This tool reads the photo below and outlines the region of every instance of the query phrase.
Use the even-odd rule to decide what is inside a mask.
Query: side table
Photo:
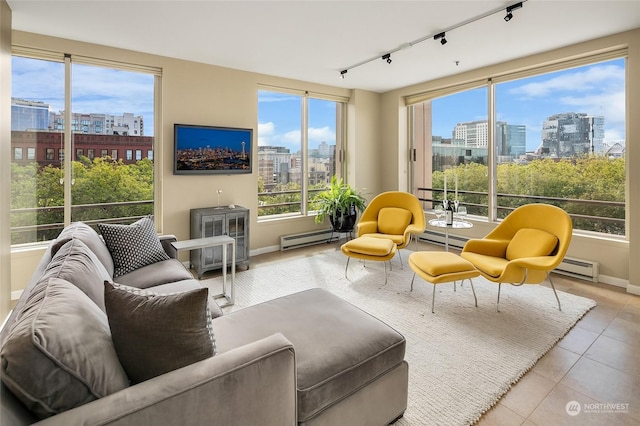
[[[454,220],[453,225],[447,225],[445,220],[439,219],[432,219],[428,221],[429,225],[439,228],[444,228],[445,236],[445,251],[449,252],[448,251],[448,247],[449,229],[469,229],[473,227],[473,223],[461,220]]]
[[[220,305],[221,307],[233,305],[235,298],[235,292],[234,288],[235,284],[236,248],[236,240],[226,235],[192,239],[181,241],[176,241],[171,243],[174,248],[178,251],[183,250],[191,250],[219,246],[223,246],[222,255],[222,264],[223,278],[222,293],[211,296],[215,299],[223,297],[227,301],[224,305]],[[231,280],[229,292],[227,292],[227,247],[230,244],[232,248],[231,271]],[[200,275],[197,279],[201,279]]]

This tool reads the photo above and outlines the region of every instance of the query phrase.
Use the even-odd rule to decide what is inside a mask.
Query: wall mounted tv
[[[174,124],[174,174],[250,174],[252,170],[252,129],[180,124]]]

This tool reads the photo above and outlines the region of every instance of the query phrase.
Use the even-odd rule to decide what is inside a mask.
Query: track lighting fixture
[[[346,68],[340,71],[340,78],[344,79],[346,73],[350,70],[372,62],[379,59],[386,60],[388,64],[391,64],[391,54],[407,49],[415,45],[426,41],[432,39],[440,41],[441,45],[445,45],[447,41],[444,33],[449,32],[481,20],[493,15],[505,12],[505,7],[501,7],[490,10],[480,15],[471,18],[446,28],[441,32],[435,35],[429,34],[417,39],[401,44],[396,48],[387,51],[389,52],[381,56],[375,56],[365,59]],[[523,0],[507,7],[504,19],[507,22],[513,18],[513,11],[522,8],[524,3],[529,0]],[[455,64],[458,65],[458,60]]]
[[[445,37],[445,32],[442,32],[434,36],[434,40],[436,40],[440,39],[440,41],[441,45],[445,45],[447,42],[446,38]]]
[[[518,2],[520,3],[517,3],[507,7],[506,10],[506,15],[504,18],[505,21],[508,22],[513,18],[513,14],[512,11],[517,9],[522,8],[523,5],[522,2]]]

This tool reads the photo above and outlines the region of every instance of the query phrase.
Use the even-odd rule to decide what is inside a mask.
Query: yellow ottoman
[[[347,278],[347,270],[349,263],[350,257],[366,260],[381,261],[385,262],[391,259],[395,256],[397,249],[397,245],[390,239],[379,238],[363,236],[349,241],[341,246],[341,251],[348,257],[345,269],[345,278]],[[387,282],[387,276],[386,263],[384,263],[385,271],[385,285]]]
[[[447,252],[423,251],[412,253],[409,257],[409,264],[414,273],[411,283],[411,292],[413,289],[413,284],[416,273],[425,280],[433,284],[432,309],[432,313],[434,313],[435,290],[435,285],[441,283],[454,282],[454,292],[455,290],[455,281],[469,279],[475,300],[475,305],[477,308],[477,299],[473,285],[472,278],[476,277],[480,274],[470,262],[453,253]]]

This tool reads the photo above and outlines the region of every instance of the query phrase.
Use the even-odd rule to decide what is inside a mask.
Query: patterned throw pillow
[[[110,224],[98,224],[98,227],[112,256],[114,264],[114,278],[118,277],[144,266],[161,261],[170,259],[164,250],[157,235],[152,219],[149,217],[145,217],[130,225]]]
[[[208,306],[208,289],[204,287],[199,289],[169,294],[161,294],[105,281],[105,304],[110,328],[115,349],[127,375],[133,383],[138,383],[216,355],[216,346],[213,332],[211,316]]]

